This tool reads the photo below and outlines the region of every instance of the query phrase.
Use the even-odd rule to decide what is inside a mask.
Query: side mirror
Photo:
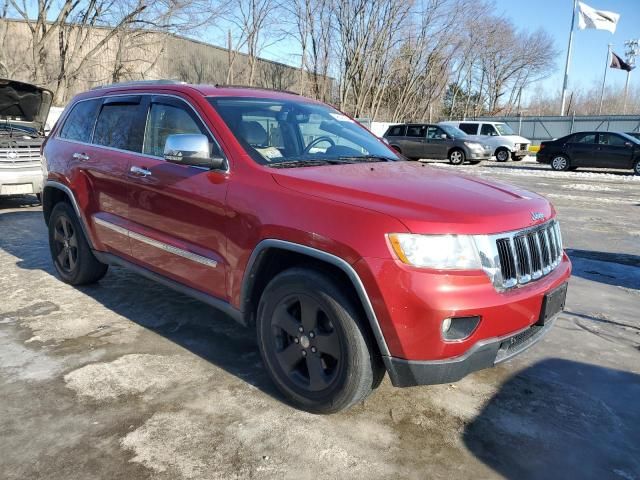
[[[629,148],[633,147],[633,146],[632,142],[628,142],[627,140],[624,145]]]
[[[443,139],[447,139],[448,137],[448,135],[446,133],[442,133],[444,134],[441,134],[441,138]]]
[[[223,167],[225,162],[224,158],[220,157],[212,157],[210,153],[210,148],[208,139],[205,135],[199,134],[172,134],[167,137],[164,149],[164,159],[169,162],[178,164],[202,167],[212,169],[219,169]]]

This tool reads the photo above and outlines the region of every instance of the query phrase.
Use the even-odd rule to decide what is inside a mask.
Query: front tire
[[[460,149],[453,149],[449,154],[449,162],[453,165],[462,165],[464,162],[466,158],[464,151]]]
[[[350,298],[343,294],[344,290],[326,275],[315,270],[303,268],[292,268],[277,275],[266,287],[259,302],[257,317],[257,335],[260,352],[267,371],[273,382],[294,407],[314,413],[333,413],[347,408],[365,399],[380,382],[384,370],[371,336],[363,326],[359,312]]]
[[[496,159],[499,162],[506,162],[508,161],[510,157],[510,153],[508,149],[504,148],[498,148],[495,153]]]
[[[82,285],[97,282],[106,274],[108,266],[98,261],[93,254],[85,237],[77,216],[71,206],[65,202],[61,202],[55,205],[49,220],[49,242],[51,255],[56,271],[64,282],[73,285]]]
[[[634,174],[636,175],[640,175],[640,160],[638,160],[635,162],[634,169]]]
[[[566,171],[571,168],[569,158],[564,155],[556,155],[551,162],[551,168],[556,171]]]

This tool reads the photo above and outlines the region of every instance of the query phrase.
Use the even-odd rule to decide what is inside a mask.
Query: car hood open
[[[16,125],[34,128],[39,132],[43,132],[45,124],[52,102],[52,92],[46,89],[31,84],[5,79],[0,79],[0,122],[7,122]]]
[[[284,187],[309,195],[318,196],[391,215],[405,224],[409,231],[416,233],[426,233],[489,234],[515,230],[541,223],[555,215],[553,208],[545,198],[515,186],[451,172],[446,168],[429,167],[416,162],[401,161],[397,162],[371,163],[280,169],[273,173],[274,180]]]

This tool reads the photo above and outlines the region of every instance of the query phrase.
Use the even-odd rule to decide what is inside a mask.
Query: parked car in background
[[[268,375],[293,405],[312,412],[327,413],[347,408],[372,393],[388,371],[392,384],[400,387],[453,382],[472,372],[507,360],[537,342],[551,327],[564,304],[571,263],[564,251],[555,209],[544,197],[517,188],[404,161],[390,147],[359,124],[328,105],[293,94],[258,89],[165,83],[114,85],[82,94],[72,100],[43,146],[47,179],[42,200],[53,266],[62,280],[73,285],[92,284],[104,276],[110,264],[122,266],[216,307],[253,331]]]
[[[640,140],[640,132],[624,132],[628,135],[631,136],[636,139]]]
[[[40,150],[45,137],[44,132],[45,124],[52,100],[52,93],[48,90],[29,84],[0,78],[0,196],[31,194],[40,195],[42,191],[42,167]]]
[[[454,127],[447,125],[417,124],[405,124],[393,125],[389,127],[383,137],[391,147],[410,159],[448,159],[453,165],[460,165],[467,161],[472,164],[476,164],[491,157],[492,150],[481,137],[473,137]]]
[[[506,162],[510,158],[515,161],[519,161],[529,154],[528,149],[531,143],[530,140],[516,134],[513,131],[507,124],[500,122],[478,121],[449,121],[445,122],[440,122],[439,125],[450,125],[458,128],[469,135],[478,135],[484,138],[484,143],[488,144],[492,149],[492,153],[498,162]]]
[[[555,140],[542,142],[536,157],[537,162],[551,165],[552,169],[559,171],[572,170],[583,167],[591,167],[621,169],[633,169],[635,174],[640,175],[640,140],[621,132],[578,132]]]

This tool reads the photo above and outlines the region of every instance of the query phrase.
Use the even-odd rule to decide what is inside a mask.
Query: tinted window
[[[473,135],[477,134],[478,128],[478,124],[468,123],[461,123],[458,128],[467,134]]]
[[[141,126],[141,106],[138,104],[126,103],[109,103],[103,105],[97,120],[94,134],[93,143],[119,149],[140,152],[142,151],[142,142],[143,132]]]
[[[422,125],[411,125],[407,127],[407,132],[406,136],[411,137],[424,137],[426,132],[426,126]]]
[[[403,136],[404,132],[404,126],[399,125],[401,126],[396,126],[390,127],[389,131],[386,136]]]
[[[493,125],[489,124],[482,124],[480,132],[480,135],[493,136],[497,136],[498,134],[495,129]]]
[[[157,103],[151,105],[146,126],[143,153],[159,157],[163,156],[165,143],[168,136],[174,134],[200,134],[207,135],[206,131],[199,123],[190,111],[182,107]]]
[[[441,139],[443,134],[446,134],[443,130],[438,127],[431,126],[427,128],[427,138],[432,139]]]
[[[572,143],[585,143],[592,144],[596,143],[596,134],[594,133],[583,133],[581,134],[576,134],[571,140]]]
[[[102,101],[98,99],[78,102],[72,109],[63,126],[59,135],[61,138],[83,142],[90,143],[93,129],[95,123],[96,115]]]
[[[599,136],[598,143],[602,145],[606,145],[622,147],[625,146],[626,140],[620,136],[614,134],[600,133]]]

